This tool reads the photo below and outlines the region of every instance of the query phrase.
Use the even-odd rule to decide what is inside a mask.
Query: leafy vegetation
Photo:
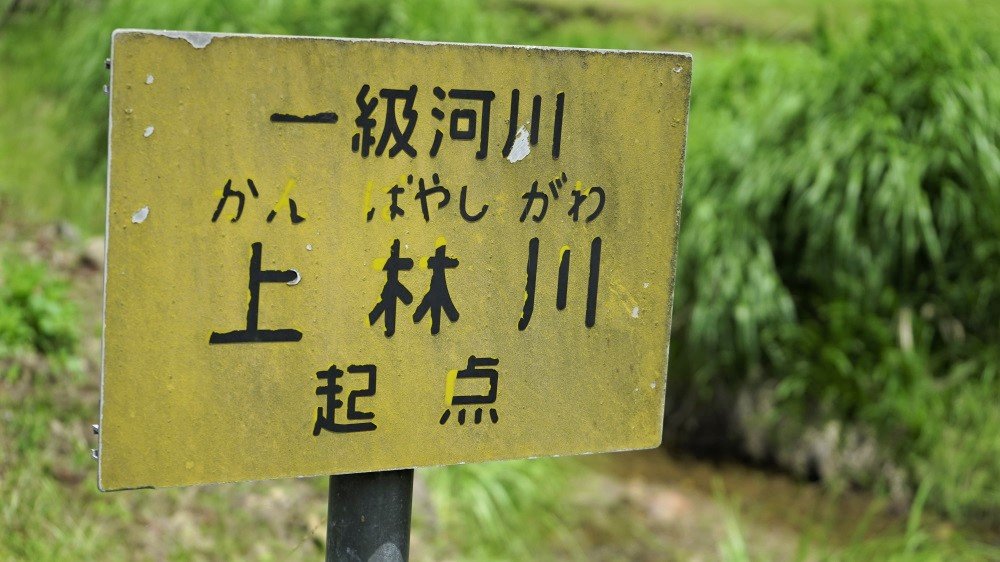
[[[692,394],[720,387],[725,392],[773,379],[782,418],[847,420],[874,428],[915,480],[939,476],[932,503],[953,513],[998,513],[1000,499],[986,474],[1000,475],[1000,440],[972,427],[986,428],[998,417],[995,400],[972,404],[969,396],[999,396],[1000,282],[995,274],[1000,258],[1000,142],[1000,49],[992,31],[929,12],[925,7],[880,4],[864,33],[843,34],[821,23],[813,47],[778,53],[753,47],[703,79],[692,115],[692,138],[688,163],[685,221],[681,240],[674,378]],[[967,464],[955,471],[951,455],[935,456],[945,434]]]
[[[77,343],[79,316],[75,305],[69,298],[67,282],[53,275],[43,263],[33,263],[13,254],[0,257],[0,365],[19,352],[29,352],[43,354],[53,358],[63,358],[74,351]],[[9,376],[16,374],[10,371]]]

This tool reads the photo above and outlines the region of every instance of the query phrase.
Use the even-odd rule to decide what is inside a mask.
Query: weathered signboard
[[[107,264],[99,484],[105,490],[380,470],[395,468],[654,447],[661,439],[670,316],[691,71],[688,55],[335,39],[120,31],[113,34]]]

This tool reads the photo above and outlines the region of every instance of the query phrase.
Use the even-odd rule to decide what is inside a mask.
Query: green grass
[[[830,529],[814,522],[814,528],[802,535],[796,549],[790,558],[797,561],[820,560],[831,562],[848,562],[876,560],[885,561],[929,562],[994,560],[1000,557],[1000,547],[983,542],[957,531],[948,524],[926,522],[926,505],[934,484],[928,480],[919,489],[913,503],[908,510],[902,525],[879,533],[872,533],[870,526],[877,509],[874,505],[862,519],[856,522],[852,535],[845,543],[837,544],[829,535]],[[745,562],[762,559],[751,546],[753,536],[746,517],[742,514],[745,510],[739,497],[727,493],[721,481],[715,483],[715,499],[723,508],[724,530],[718,548],[719,559],[728,562]]]
[[[569,460],[539,459],[535,460],[465,465],[431,469],[425,472],[428,485],[435,497],[433,522],[429,529],[436,538],[435,548],[441,552],[452,552],[457,558],[487,560],[510,559],[529,559],[541,549],[564,552],[568,555],[583,555],[574,550],[573,522],[581,518],[569,509],[567,503],[569,476],[575,465]]]

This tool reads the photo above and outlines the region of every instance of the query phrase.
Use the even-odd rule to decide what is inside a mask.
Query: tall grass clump
[[[537,459],[462,465],[429,469],[425,474],[435,514],[430,526],[432,534],[442,537],[442,543],[435,546],[442,551],[460,553],[462,558],[487,560],[530,559],[556,547],[568,554],[579,556],[574,547],[571,531],[575,518],[567,501],[572,466],[566,459]]]
[[[882,443],[914,480],[938,476],[932,503],[957,515],[984,512],[1000,518],[1000,493],[994,483],[1000,476],[1000,440],[995,437],[1000,391],[1000,123],[1000,51],[995,31],[911,4],[878,4],[865,32],[843,32],[820,23],[812,47],[780,56],[753,48],[696,84],[680,255],[672,388],[691,411],[755,385],[772,384],[779,408],[801,419],[832,418],[876,428]]]

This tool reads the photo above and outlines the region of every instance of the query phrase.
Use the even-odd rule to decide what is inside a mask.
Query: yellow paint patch
[[[445,408],[450,407],[454,396],[455,386],[459,369],[449,370],[447,374],[445,384],[445,391],[444,402]]]
[[[276,214],[289,208],[290,196],[293,189],[295,188],[296,184],[295,180],[289,179],[286,183],[278,200],[272,209]],[[308,216],[304,211],[297,210],[298,215],[304,218]]]
[[[366,217],[372,208],[372,192],[374,185],[374,181],[369,181],[366,183],[363,202],[362,215]]]
[[[198,45],[157,32],[124,31],[113,37],[106,294],[99,475],[101,489],[172,486],[655,447],[661,440],[666,364],[691,69],[689,56],[673,54],[228,35],[199,36]],[[538,141],[515,166],[503,157],[514,88],[520,90],[519,122],[529,118],[534,96],[542,97]],[[547,183],[565,173],[578,188],[601,185],[606,197],[602,214],[590,222],[571,220],[568,184],[555,199]],[[331,365],[343,371],[333,423],[356,423],[346,412],[352,395],[358,412],[372,412],[373,430],[339,432],[322,429]],[[447,95],[465,88],[493,93],[488,139],[482,144],[482,103]],[[519,220],[534,181],[549,200],[543,220]],[[565,309],[556,309],[560,257],[571,251]],[[451,139],[450,115],[460,109],[464,126],[476,119],[474,139]],[[426,194],[427,219],[417,193],[420,180],[449,189],[450,202],[438,209],[443,193]],[[526,293],[528,248],[534,237],[539,241],[532,298]],[[358,93],[368,84],[363,100],[374,101],[371,130],[359,126]],[[226,220],[210,221],[227,183],[244,197],[241,213],[235,195],[224,201]],[[477,223],[462,218],[461,187],[467,185],[467,214],[490,206]],[[427,259],[447,244],[448,266],[428,270]],[[407,140],[415,154],[393,150],[408,127],[408,110],[416,117]],[[390,190],[397,184],[403,216],[389,218]],[[382,296],[398,294],[391,330]],[[378,153],[391,106],[396,127]],[[143,207],[155,212],[137,228],[131,215]],[[437,156],[428,156],[438,129],[445,135]],[[399,271],[385,271],[397,240]],[[403,95],[415,88],[412,106],[381,94]],[[375,366],[375,393],[369,391],[366,365]],[[495,400],[486,399],[492,371],[496,371]],[[365,157],[353,141],[373,137]],[[259,341],[227,341],[252,330]],[[141,138],[150,122],[157,126],[154,137]],[[459,370],[475,375],[456,384]],[[309,282],[287,285],[296,274]],[[384,219],[367,221],[372,208]],[[449,298],[459,315],[442,305]]]

